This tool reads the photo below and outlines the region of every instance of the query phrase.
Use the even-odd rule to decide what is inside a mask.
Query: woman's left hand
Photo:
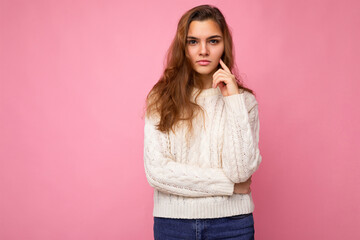
[[[213,88],[219,87],[223,96],[228,96],[240,93],[238,87],[235,76],[233,75],[229,69],[222,60],[220,57],[220,64],[222,67],[217,70],[213,75]]]

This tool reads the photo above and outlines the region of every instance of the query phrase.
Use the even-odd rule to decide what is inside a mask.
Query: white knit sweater
[[[195,118],[194,123],[195,133],[187,139],[188,133],[185,127],[178,127],[174,134],[171,130],[168,135],[155,129],[155,125],[160,118],[154,116],[150,117],[145,116],[144,137],[144,164],[146,176],[149,183],[154,189],[154,201],[153,216],[159,217],[192,219],[199,218],[216,218],[254,212],[254,205],[251,194],[234,194],[234,184],[245,181],[257,170],[262,159],[258,146],[259,140],[259,133],[258,104],[253,94],[242,90],[240,94],[223,97],[219,88],[210,88],[202,91],[196,102],[205,110],[205,127],[202,116]],[[200,90],[194,89],[193,94]]]

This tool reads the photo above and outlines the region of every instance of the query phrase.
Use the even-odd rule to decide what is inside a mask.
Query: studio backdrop
[[[213,4],[223,12],[233,34],[236,63],[245,85],[255,91],[259,106],[261,165],[252,178],[252,196],[254,200],[255,238],[271,240],[329,239],[360,239],[359,149],[360,55],[359,41],[360,7],[358,1],[296,0],[235,0],[213,1],[185,0],[124,1],[96,0],[85,1],[75,0],[54,1],[38,0],[0,0],[0,240],[78,240],[153,239],[153,191],[145,177],[143,158],[143,142],[145,97],[162,74],[166,52],[175,34],[178,20],[185,11],[200,4]]]

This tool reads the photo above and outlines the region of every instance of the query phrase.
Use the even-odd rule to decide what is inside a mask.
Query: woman
[[[178,24],[176,35],[168,51],[166,67],[164,73],[148,94],[144,132],[144,164],[147,180],[154,189],[154,239],[254,239],[254,222],[252,213],[254,206],[250,191],[251,175],[257,170],[262,159],[258,147],[259,135],[258,105],[252,91],[242,85],[232,72],[234,65],[234,57],[232,51],[232,37],[223,15],[215,6],[202,5],[191,9],[182,16]]]

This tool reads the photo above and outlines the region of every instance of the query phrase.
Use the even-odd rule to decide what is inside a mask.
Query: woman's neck
[[[212,88],[212,84],[213,76],[212,78],[213,73],[206,75],[198,75],[197,78],[202,82],[203,88],[203,89],[207,89]]]

